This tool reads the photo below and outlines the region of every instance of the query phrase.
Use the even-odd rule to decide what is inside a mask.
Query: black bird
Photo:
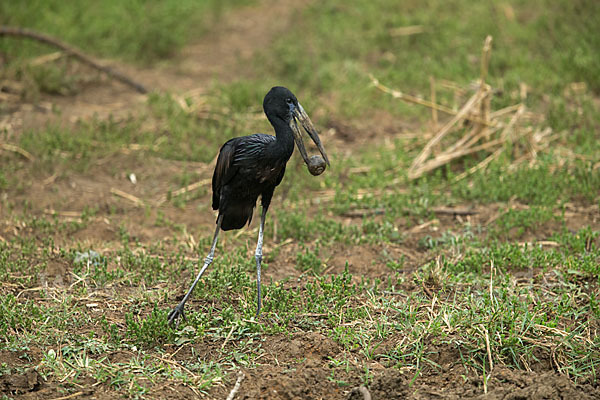
[[[277,136],[257,134],[230,139],[221,147],[213,175],[212,182],[213,195],[212,208],[219,211],[212,246],[198,275],[180,303],[168,314],[168,323],[173,323],[180,316],[184,317],[184,306],[205,270],[213,261],[216,244],[220,230],[228,230],[239,229],[251,221],[254,209],[259,195],[261,196],[262,210],[258,240],[255,255],[257,271],[257,317],[261,310],[261,270],[263,235],[266,214],[276,186],[280,184],[284,176],[286,164],[294,151],[294,140],[304,160],[313,174],[321,173],[313,171],[302,140],[302,134],[298,126],[298,121],[317,146],[325,162],[329,165],[329,161],[316,130],[308,116],[293,93],[285,87],[273,87],[264,98],[263,109]]]

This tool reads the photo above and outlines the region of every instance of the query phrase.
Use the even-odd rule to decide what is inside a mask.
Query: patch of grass
[[[32,153],[38,161],[25,162],[13,154],[0,153],[0,214],[0,351],[25,353],[28,363],[0,366],[0,372],[35,367],[49,383],[71,394],[93,381],[125,397],[161,397],[152,390],[163,385],[202,394],[224,379],[228,371],[265,366],[292,370],[307,360],[273,362],[272,340],[314,332],[341,350],[334,356],[327,350],[328,379],[342,387],[373,383],[373,362],[411,374],[414,379],[445,370],[439,359],[450,359],[464,368],[464,380],[480,387],[492,368],[490,362],[518,370],[545,363],[576,382],[597,384],[600,342],[594,335],[600,316],[600,235],[595,217],[600,181],[597,163],[599,118],[594,107],[599,86],[593,50],[599,42],[590,26],[598,7],[591,5],[581,14],[582,2],[550,4],[547,0],[474,5],[463,0],[447,3],[334,1],[309,7],[261,56],[254,79],[214,85],[206,98],[207,113],[187,113],[168,95],[152,94],[140,113],[123,120],[87,121],[71,127],[53,126],[24,132],[14,138],[3,131],[0,135]],[[124,152],[143,168],[158,158],[190,162],[166,178],[168,184],[179,188],[206,177],[193,163],[211,161],[226,138],[259,131],[271,133],[259,104],[274,80],[293,89],[322,130],[337,119],[366,121],[375,109],[406,120],[424,119],[426,111],[396,102],[369,88],[368,72],[405,91],[427,97],[429,75],[466,84],[478,75],[478,58],[483,38],[489,33],[495,37],[489,82],[500,90],[495,108],[515,102],[521,82],[529,85],[527,108],[545,115],[555,140],[549,150],[540,152],[534,165],[513,165],[511,159],[501,157],[481,171],[457,182],[454,166],[441,168],[415,181],[405,174],[422,141],[401,137],[342,143],[343,137],[321,135],[333,164],[319,179],[311,176],[296,154],[287,165],[287,175],[275,195],[266,226],[262,316],[256,320],[255,233],[222,233],[214,261],[186,306],[187,319],[176,328],[167,325],[166,316],[193,279],[211,242],[212,231],[177,218],[170,207],[209,213],[209,193],[203,189],[174,198],[160,206],[149,205],[141,214],[118,208],[101,198],[84,208],[76,222],[43,214],[39,191],[60,189],[39,185],[39,177],[58,172],[61,180],[94,168]],[[147,45],[150,59],[160,58],[166,42],[174,51],[197,11],[217,4],[184,4],[170,14],[173,2],[115,7],[151,10],[130,25],[131,37],[118,30],[97,54],[144,59],[138,53]],[[103,32],[103,26],[65,27],[73,16],[68,13],[48,26],[65,35]],[[60,92],[71,83],[62,79],[62,70],[39,72],[47,91]],[[150,30],[163,32],[179,17],[182,26],[166,33],[165,42],[147,43],[154,33],[133,44],[124,40]],[[112,240],[74,236],[102,220],[116,237]],[[464,206],[481,211],[473,216],[436,215],[435,206]],[[7,40],[0,42],[9,55],[30,56],[46,50],[31,44],[13,54]],[[271,281],[275,264],[307,272]],[[394,36],[394,28],[420,24],[425,31],[413,36]],[[62,13],[49,13],[52,1],[32,13],[46,13],[32,27]],[[24,10],[16,4],[0,5],[0,18],[24,18],[1,11]],[[82,11],[81,21],[100,15],[104,5]],[[573,232],[569,215],[575,209],[583,222]],[[363,249],[382,248],[383,257],[365,257]],[[482,158],[478,153],[463,160],[465,168],[475,165]],[[92,47],[95,39],[82,35],[76,44]],[[163,11],[168,15],[155,26],[144,26]],[[579,93],[570,83],[585,79],[587,88]],[[159,238],[151,231],[157,227],[174,235]],[[339,264],[323,268],[332,253]],[[370,137],[369,127],[350,133]],[[452,102],[449,94],[439,93],[443,101]],[[320,351],[312,338],[310,351]],[[118,164],[107,169],[117,175]]]
[[[30,301],[23,303],[18,302],[13,295],[10,295],[3,297],[0,306],[1,311],[0,316],[0,334],[7,339],[10,336],[19,334],[32,329],[36,319],[41,317],[42,313],[34,303]]]
[[[463,199],[487,202],[500,201],[504,202],[510,199],[515,199],[529,205],[536,205],[553,207],[565,202],[580,199],[591,201],[597,196],[597,186],[600,182],[597,174],[592,173],[590,163],[575,162],[566,168],[556,168],[554,158],[547,158],[536,166],[507,170],[506,164],[501,163],[493,164],[486,172],[477,174],[468,182],[461,182],[451,188],[456,196]]]
[[[519,238],[528,230],[539,228],[546,222],[554,220],[560,220],[560,217],[554,215],[552,209],[541,207],[533,207],[522,210],[509,209],[508,208],[496,222],[497,230],[498,228],[500,234],[507,234],[511,231],[516,231],[509,235],[513,238]]]
[[[429,94],[429,76],[466,83],[478,75],[478,59],[483,39],[489,34],[494,37],[494,48],[489,77],[493,86],[504,88],[505,95],[497,100],[499,107],[505,106],[522,81],[535,88],[528,101],[535,103],[541,101],[543,93],[562,91],[566,82],[586,81],[593,91],[599,90],[598,60],[592,56],[600,44],[590,29],[600,12],[597,5],[591,6],[583,1],[557,3],[540,0],[525,4],[517,1],[506,2],[501,5],[477,4],[462,0],[436,4],[412,1],[397,3],[381,0],[369,3],[334,1],[325,5],[314,5],[306,10],[302,20],[286,35],[278,40],[272,49],[277,55],[264,67],[304,91],[324,94],[330,98],[335,91],[335,110],[349,116],[379,107],[405,115],[413,113],[416,108],[393,102],[370,89],[366,72],[374,72],[384,82],[419,95]],[[423,33],[404,36],[394,34],[394,29],[414,25],[422,27]]]
[[[296,265],[299,270],[304,272],[309,271],[318,275],[321,271],[323,266],[323,261],[319,257],[319,249],[318,244],[313,250],[307,249],[303,249],[304,251],[297,253],[296,261]]]
[[[593,320],[581,319],[580,315],[598,315],[597,296],[600,259],[597,242],[598,232],[584,229],[576,233],[565,231],[553,238],[560,247],[548,249],[482,240],[468,230],[458,235],[451,232],[432,242],[432,249],[443,252],[450,249],[448,256],[429,263],[407,276],[420,286],[433,286],[437,299],[433,308],[427,292],[405,291],[395,286],[397,278],[386,283],[362,278],[360,283],[346,270],[338,275],[322,276],[313,268],[310,276],[304,276],[299,287],[288,281],[263,283],[264,318],[258,323],[253,320],[256,291],[253,260],[243,247],[232,253],[218,251],[218,255],[187,308],[188,321],[175,330],[166,324],[166,314],[174,300],[165,301],[167,292],[160,288],[157,293],[111,298],[111,304],[128,304],[123,312],[124,323],[114,324],[114,315],[100,323],[104,335],[98,336],[88,324],[99,319],[93,314],[96,306],[74,306],[75,298],[48,298],[49,306],[44,312],[32,302],[9,295],[4,297],[1,329],[8,334],[19,332],[16,341],[1,346],[15,348],[42,341],[50,350],[61,344],[61,355],[47,351],[40,365],[45,376],[60,379],[75,370],[120,389],[127,379],[135,381],[133,393],[148,393],[142,375],[159,371],[162,379],[197,385],[205,389],[222,374],[223,365],[188,360],[182,369],[173,370],[156,349],[170,343],[181,345],[203,341],[229,342],[236,350],[223,352],[224,359],[247,368],[252,367],[263,353],[256,345],[264,335],[285,333],[298,328],[319,331],[335,340],[345,351],[357,353],[361,360],[376,360],[384,365],[402,367],[415,374],[428,369],[437,369],[436,355],[448,345],[461,353],[464,365],[479,373],[489,369],[485,336],[489,339],[494,362],[523,368],[542,354],[548,354],[557,341],[561,342],[559,368],[575,377],[594,379],[598,356],[597,343],[582,338]],[[80,292],[85,295],[121,286],[132,288],[171,279],[183,269],[190,271],[189,279],[174,278],[187,286],[197,267],[185,262],[179,252],[162,254],[168,266],[144,254],[126,250],[99,258],[100,269],[118,262],[123,272],[116,274],[94,272],[91,264],[82,264],[75,274],[85,282],[78,285],[96,289]],[[299,264],[314,266],[320,255],[320,250],[300,252]],[[119,353],[133,354],[125,364],[111,362],[103,355]],[[530,280],[515,280],[510,275],[519,270],[530,271]],[[408,338],[391,347],[387,344],[400,334]],[[554,284],[549,292],[536,282],[550,281]],[[65,335],[62,331],[67,326],[78,326],[79,330]],[[341,362],[331,373],[347,374]],[[355,371],[368,380],[370,373],[362,368]],[[146,249],[154,253],[162,246]],[[49,253],[37,257],[48,258]]]
[[[159,310],[155,306],[150,315],[145,317],[136,316],[132,313],[127,313],[125,317],[125,321],[127,328],[126,337],[133,343],[140,346],[157,345],[166,342],[172,341],[175,337],[174,333],[169,327],[167,321],[167,312],[164,310]]]
[[[48,34],[56,36],[93,54],[100,56],[116,56],[132,61],[147,62],[172,56],[194,35],[202,34],[206,29],[216,23],[223,12],[235,6],[249,3],[249,0],[239,0],[225,5],[218,1],[210,0],[201,2],[191,1],[134,1],[123,4],[117,1],[109,1],[89,6],[77,3],[66,3],[53,1],[9,2],[3,3],[0,7],[0,24],[35,29]],[[0,50],[12,57],[28,57],[39,54],[46,49],[40,45],[3,37],[0,41]]]

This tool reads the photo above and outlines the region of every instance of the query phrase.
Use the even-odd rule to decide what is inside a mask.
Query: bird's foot
[[[184,321],[188,321],[187,320],[184,313],[184,304],[179,304],[169,312],[168,317],[168,322],[171,326],[174,322],[176,327],[178,327],[180,321],[179,317],[181,316],[181,317]]]

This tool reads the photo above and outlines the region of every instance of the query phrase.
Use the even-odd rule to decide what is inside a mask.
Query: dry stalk
[[[385,93],[392,95],[392,97],[406,101],[412,103],[421,105],[426,107],[433,108],[437,110],[445,113],[449,115],[455,115],[459,113],[451,108],[422,99],[418,97],[412,96],[390,88],[382,84],[372,74],[368,74],[372,82],[373,86]],[[476,122],[486,124],[486,122],[475,116],[471,115],[467,115],[462,118]]]
[[[485,92],[479,91],[473,95],[456,115],[442,127],[436,135],[427,143],[422,151],[415,159],[409,170],[409,178],[414,179],[420,176],[424,171],[418,174],[416,171],[425,161],[430,154],[432,149],[454,126],[458,122],[464,118],[481,100],[485,94]]]
[[[52,399],[53,400],[65,400],[72,399],[76,397],[81,396],[85,394],[83,391],[79,391],[68,395]]]
[[[491,148],[503,143],[502,139],[497,139],[481,145],[469,148],[462,149],[450,154],[444,153],[420,166],[418,170],[409,171],[408,175],[410,179],[415,179],[421,176],[425,173],[444,165],[453,160],[473,153]]]
[[[408,26],[392,28],[388,31],[390,35],[391,36],[395,37],[396,36],[409,36],[422,33],[426,30],[425,29],[422,25],[411,25],[413,26]]]
[[[171,193],[171,197],[176,197],[194,190],[211,183],[211,179],[204,179],[186,186]],[[156,201],[156,205],[159,206],[166,202],[169,198],[168,194],[165,194],[160,197],[160,199]]]
[[[436,104],[436,95],[435,78],[432,76],[430,76],[430,90],[431,102],[435,104]],[[432,108],[432,118],[433,128],[437,130],[438,122],[438,117],[437,110],[436,108]]]
[[[476,127],[471,130],[468,134],[459,139],[455,144],[449,147],[446,151],[446,153],[454,152],[457,148],[462,147],[468,148],[478,142],[481,138],[497,131],[500,127],[496,127],[491,130],[482,130],[481,127]]]
[[[483,90],[488,73],[489,65],[489,61],[491,54],[491,48],[492,38],[489,34],[485,40],[484,45],[482,51],[481,63],[480,86],[480,90]]]
[[[226,400],[233,400],[236,394],[239,390],[240,389],[242,380],[245,378],[245,374],[241,371],[240,372],[239,370],[237,379],[235,384],[228,396]]]
[[[128,200],[138,207],[145,207],[146,203],[142,200],[139,198],[135,196],[115,188],[111,188],[110,193],[126,199]]]
[[[56,61],[60,59],[65,56],[65,53],[58,51],[59,52],[55,52],[43,55],[35,58],[27,63],[31,66],[37,66]]]
[[[502,139],[507,140],[509,135],[511,135],[511,141],[512,139],[513,141],[512,134],[513,130],[517,121],[518,121],[525,111],[525,106],[522,104],[520,104],[516,112],[511,118],[509,122],[504,128],[500,136]]]
[[[496,111],[490,113],[490,118],[492,119],[496,119],[508,114],[510,114],[518,110],[522,105],[522,103],[517,103],[519,104],[512,105]]]
[[[25,150],[15,145],[10,144],[6,143],[0,143],[0,149],[17,153],[21,155],[30,161],[35,161],[35,157],[32,154]]]
[[[464,172],[460,174],[454,178],[454,182],[457,182],[474,173],[479,170],[484,169],[503,152],[503,148],[501,146],[489,156],[475,166]]]
[[[488,330],[484,327],[482,326],[483,331],[484,333],[486,345],[486,350],[490,367],[490,373],[492,372],[494,367],[493,362],[493,360],[491,350],[489,335]]]
[[[514,151],[519,151],[523,156],[519,158],[515,153],[514,158],[534,162],[539,152],[549,146],[551,130],[543,130],[530,128],[522,129],[521,121],[525,120],[531,123],[535,119],[530,116],[522,102],[496,111],[491,110],[492,87],[487,82],[492,46],[492,37],[487,35],[482,50],[479,80],[465,89],[452,82],[441,80],[437,81],[438,86],[454,90],[456,103],[469,90],[475,90],[458,111],[436,103],[436,80],[430,76],[430,101],[411,96],[383,85],[371,75],[372,84],[378,89],[399,99],[431,108],[432,125],[436,131],[413,161],[408,171],[408,179],[415,179],[458,158],[481,151],[491,152],[486,158],[475,166],[457,176],[454,181],[458,181],[475,172],[484,169],[504,151],[503,143],[513,142],[520,137],[526,137],[525,149],[521,146],[513,147]],[[463,129],[460,121],[471,121],[473,127],[456,140],[449,138]],[[437,128],[438,118],[438,110],[452,116],[441,128]],[[526,86],[522,86],[522,99],[526,98]]]
[[[223,343],[221,347],[221,350],[223,350],[231,337],[232,334],[234,330],[235,326],[233,325],[232,325],[230,330]]]

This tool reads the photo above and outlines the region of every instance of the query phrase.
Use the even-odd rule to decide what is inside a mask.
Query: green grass
[[[104,292],[112,286],[138,287],[141,282],[151,288],[155,278],[169,280],[180,267],[172,263],[157,274],[154,265],[156,258],[130,255],[132,266],[123,266],[128,276],[99,277],[97,269],[87,274],[74,270],[85,282],[69,294],[59,297],[42,295],[45,304],[42,308],[33,301],[8,295],[3,298],[0,328],[3,337],[12,339],[3,342],[2,348],[12,351],[42,344],[48,349],[39,368],[45,376],[59,379],[75,371],[116,388],[125,387],[125,381],[133,379],[141,393],[148,389],[142,382],[145,375],[158,373],[164,379],[192,382],[201,390],[222,373],[229,360],[251,369],[264,352],[254,346],[266,336],[301,329],[317,331],[329,336],[348,352],[358,351],[362,360],[377,360],[387,366],[407,369],[416,375],[426,368],[438,368],[431,359],[439,346],[449,345],[461,352],[466,367],[481,372],[489,368],[484,336],[488,334],[494,362],[522,369],[558,344],[559,370],[577,380],[594,380],[600,354],[597,339],[586,339],[586,332],[600,315],[597,300],[600,253],[597,245],[588,246],[599,234],[584,230],[574,234],[566,232],[555,237],[559,247],[552,250],[502,243],[486,243],[471,239],[466,246],[456,241],[441,243],[443,257],[408,275],[396,271],[387,282],[365,279],[356,282],[347,270],[339,274],[321,276],[314,268],[299,289],[292,290],[285,281],[264,284],[264,311],[267,318],[254,323],[255,286],[252,276],[243,273],[253,262],[245,257],[245,251],[231,253],[221,252],[188,311],[188,322],[175,331],[166,324],[166,288],[157,288],[139,297],[114,297],[110,301],[122,309],[124,324],[111,323],[104,316],[99,319],[100,330],[93,328],[94,310],[77,300],[81,295]],[[159,348],[170,343],[181,344],[207,341],[231,340],[234,351],[223,351],[221,363],[191,366],[193,359],[184,364],[185,370],[168,368]],[[424,293],[403,289],[406,279],[436,288],[437,305],[430,311],[431,299]],[[134,355],[127,364],[114,364],[105,355],[125,350]],[[122,261],[124,254],[105,254],[101,261],[109,266]],[[511,278],[512,273],[520,270],[531,270],[531,280],[517,281]],[[409,340],[391,348],[383,345],[400,333]],[[8,247],[2,252],[10,258],[18,257],[19,250]],[[539,285],[540,278],[553,281],[551,292]],[[299,267],[315,260],[305,252]],[[301,316],[315,313],[324,315],[316,321]],[[458,249],[460,262],[448,247]],[[179,254],[168,254],[169,259],[177,259]],[[55,348],[60,348],[61,358],[57,356]],[[203,379],[198,380],[199,371],[203,371]]]
[[[100,4],[71,5],[58,1],[3,2],[0,6],[0,24],[34,29],[56,37],[96,56],[117,57],[130,61],[146,62],[154,61],[176,55],[177,51],[192,37],[203,33],[217,22],[222,14],[235,6],[249,3],[249,0],[241,0],[224,4],[218,1],[205,0],[200,2],[196,1],[163,2],[159,1],[134,1],[123,4],[117,1],[104,2]],[[6,52],[13,57],[28,57],[42,53],[46,48],[40,45],[3,38],[0,42],[0,51]]]
[[[600,47],[600,42],[592,28],[600,16],[600,7],[584,1],[566,2],[535,1],[526,3],[511,1],[497,4],[484,3],[476,4],[462,0],[441,3],[412,1],[395,3],[383,0],[368,3],[356,0],[351,2],[336,1],[311,6],[306,10],[301,24],[279,40],[273,50],[278,54],[265,66],[282,79],[311,94],[335,95],[334,109],[348,116],[380,107],[406,115],[413,107],[391,102],[369,88],[368,72],[374,73],[385,83],[411,93],[425,95],[429,94],[429,76],[453,80],[464,85],[479,76],[479,58],[484,38],[489,34],[494,37],[493,52],[489,75],[493,86],[504,88],[504,95],[497,99],[498,107],[510,104],[512,94],[523,81],[534,89],[528,101],[537,105],[545,93],[562,91],[569,83],[583,81],[597,94],[600,89],[599,60],[594,55]],[[414,25],[422,26],[425,32],[412,36],[394,36],[389,32],[395,28]]]
[[[108,392],[131,398],[162,396],[152,391],[165,383],[195,395],[231,385],[232,370],[284,367],[271,360],[271,340],[314,331],[339,346],[339,354],[324,358],[329,380],[341,390],[374,382],[373,362],[405,372],[416,385],[426,374],[445,373],[438,361],[440,354],[451,350],[466,379],[482,386],[494,363],[518,371],[549,360],[552,369],[578,383],[598,384],[600,341],[594,334],[600,319],[600,235],[596,219],[600,181],[598,166],[600,115],[595,111],[600,83],[597,53],[600,46],[594,28],[599,6],[582,2],[508,1],[501,4],[372,1],[334,1],[310,5],[269,48],[261,51],[251,65],[255,78],[211,86],[206,101],[208,116],[184,112],[168,94],[152,94],[140,112],[123,120],[89,120],[70,126],[53,125],[12,135],[1,130],[0,140],[16,144],[36,157],[31,163],[10,152],[0,152],[0,351],[19,356],[21,361],[0,364],[0,377],[35,369],[64,395],[73,394],[92,380]],[[166,314],[192,280],[211,241],[212,227],[188,218],[193,213],[210,215],[209,186],[175,197],[173,191],[209,176],[200,166],[211,161],[226,138],[271,129],[265,119],[247,118],[261,113],[262,95],[276,82],[291,87],[324,133],[330,121],[346,119],[350,124],[369,121],[375,109],[413,123],[428,118],[428,111],[399,103],[369,87],[368,72],[409,93],[428,95],[429,75],[466,84],[477,77],[482,42],[487,33],[495,36],[489,82],[502,90],[493,107],[513,104],[520,82],[529,85],[528,109],[543,115],[556,136],[552,146],[539,154],[536,163],[514,165],[511,156],[500,157],[486,168],[456,182],[457,175],[486,156],[478,153],[412,181],[406,174],[420,143],[400,136],[347,145],[322,137],[333,164],[320,178],[311,177],[295,154],[267,217],[263,279],[263,316],[256,321],[255,229],[222,234],[215,260],[186,308],[188,320],[176,328],[167,326]],[[18,2],[0,5],[0,22],[47,30],[97,54],[146,63],[175,54],[191,31],[208,29],[210,16],[230,10],[211,1],[202,3],[150,2],[63,9],[57,2],[39,2],[31,10]],[[138,167],[141,188],[148,181],[168,188],[167,202],[138,210],[98,194],[74,219],[48,213],[45,194],[57,201],[81,193],[67,185],[75,177],[101,181],[124,177],[131,164]],[[69,95],[73,76],[58,64],[35,74],[44,91]],[[47,52],[37,45],[18,46],[8,38],[0,40],[0,50],[14,61]],[[435,214],[435,207],[466,206],[480,212],[469,219]],[[390,28],[422,24],[424,33],[406,37],[390,36]],[[570,83],[586,82],[584,93],[570,93]],[[55,172],[61,186],[41,183]],[[152,169],[157,159],[167,167],[158,174]],[[304,360],[285,363],[285,368],[300,368]],[[294,272],[277,280],[278,268]],[[140,13],[136,23],[126,24],[132,13]]]

